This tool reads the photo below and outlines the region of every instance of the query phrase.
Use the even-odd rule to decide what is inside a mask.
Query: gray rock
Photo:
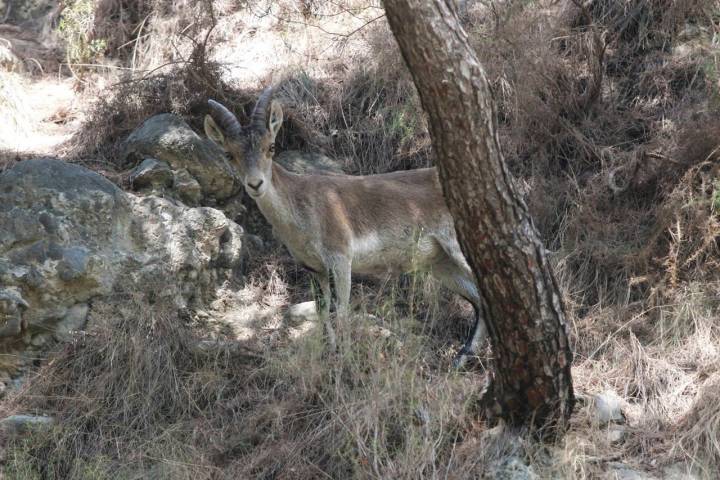
[[[161,114],[149,118],[130,135],[124,143],[123,157],[127,160],[134,158],[140,159],[151,157],[166,162],[174,171],[185,169],[200,185],[203,198],[218,200],[229,198],[239,190],[240,184],[236,181],[235,172],[226,159],[224,152],[211,141],[198,135],[178,116],[171,114]]]
[[[88,272],[89,252],[83,246],[76,246],[62,250],[61,259],[57,267],[58,274],[61,279],[67,282],[81,278]]]
[[[245,239],[246,244],[250,247],[255,250],[261,250],[265,248],[265,244],[261,237],[251,234],[246,234]]]
[[[315,301],[308,301],[292,305],[288,308],[285,314],[286,321],[294,325],[298,325],[307,322],[312,322],[314,323],[319,321],[319,317],[317,311]]]
[[[238,228],[229,228],[223,233],[223,237],[220,239],[221,245],[220,251],[216,261],[216,266],[228,269],[232,269],[241,263],[243,252],[243,243],[244,237],[242,229]]]
[[[47,233],[54,234],[52,233],[57,233],[59,225],[56,217],[55,217],[47,212],[41,212],[38,219],[45,229]]]
[[[69,341],[72,337],[72,333],[83,329],[87,320],[89,310],[89,306],[86,304],[78,304],[69,308],[67,312],[61,321],[57,323],[54,337],[60,341]]]
[[[695,472],[691,466],[681,462],[665,467],[663,470],[663,474],[662,476],[663,480],[699,480],[703,478],[699,472]]]
[[[174,180],[173,189],[179,199],[188,205],[193,206],[198,206],[203,198],[202,187],[196,179],[192,177],[186,169],[181,169],[174,172]]]
[[[510,456],[493,463],[489,466],[488,470],[483,478],[498,480],[535,480],[539,478],[532,468],[519,458],[515,456]]]
[[[623,400],[614,392],[609,390],[600,394],[594,395],[592,404],[593,406],[593,420],[601,425],[613,422],[623,423],[625,421],[625,417],[622,411]]]
[[[17,290],[4,289],[0,289],[0,338],[7,337],[11,337],[19,335],[26,325],[23,322],[22,312],[30,307]]]
[[[157,189],[161,189],[173,186],[174,177],[173,172],[168,163],[151,158],[147,158],[131,171],[129,179],[134,189],[139,190],[147,188]]]
[[[609,468],[603,477],[606,480],[658,480],[656,477],[640,470],[637,470],[624,464],[616,462],[608,464]]]
[[[50,428],[55,422],[53,418],[47,416],[25,415],[20,414],[16,415],[13,415],[0,420],[0,431],[9,436],[17,436],[26,434],[34,430],[44,430]]]
[[[107,179],[88,169],[47,158],[40,158],[22,162],[3,172],[3,180],[0,194],[6,194],[14,189],[17,195],[27,196],[30,192],[23,194],[30,187],[41,190],[65,191],[69,198],[73,199],[80,195],[85,196],[89,192],[93,194],[103,194],[116,201],[124,193]],[[72,168],[72,175],[68,175],[68,168]],[[12,208],[12,204],[5,204]]]
[[[229,218],[237,223],[241,223],[246,216],[248,211],[246,206],[242,203],[242,196],[243,195],[239,194],[233,197],[232,197],[225,202],[219,207],[225,214]]]
[[[277,155],[274,160],[291,172],[303,174],[340,174],[344,173],[340,163],[324,155],[316,153],[308,153],[290,150],[282,152]]]
[[[0,343],[0,353],[8,353],[19,337],[25,345],[41,346],[52,338],[67,340],[70,331],[85,328],[89,301],[111,295],[115,290],[140,291],[156,289],[180,307],[201,304],[214,293],[216,283],[231,277],[241,264],[243,229],[227,219],[221,211],[211,208],[190,208],[172,200],[153,196],[139,197],[124,192],[98,174],[79,166],[49,159],[23,161],[0,174],[0,225],[4,225],[0,242],[0,337],[10,338],[10,342]]]

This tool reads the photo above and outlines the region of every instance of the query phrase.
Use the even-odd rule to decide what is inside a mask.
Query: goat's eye
[[[274,153],[275,151],[275,145],[273,142],[269,147],[269,151],[270,153]]]

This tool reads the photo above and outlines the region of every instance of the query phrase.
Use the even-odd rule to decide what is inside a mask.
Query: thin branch
[[[149,78],[152,74],[161,69],[168,66],[173,65],[187,63],[189,62],[185,59],[172,61],[165,63],[146,72],[142,77],[124,80],[115,83],[110,85],[109,88],[132,83],[143,81]]]
[[[118,70],[135,70],[134,68],[111,65],[107,64],[85,63],[62,63],[60,64],[65,66],[82,67],[87,67],[102,68]]]
[[[329,35],[341,37],[348,38],[350,37],[370,24],[380,19],[385,17],[385,13],[384,13],[368,21],[359,27],[348,33],[335,32],[329,31],[320,26],[305,22],[301,21],[288,19],[282,17],[274,16],[279,20],[286,23],[303,25],[309,27],[315,28]]]
[[[385,17],[385,13],[382,14],[367,21],[359,27],[348,33],[337,32],[329,31],[318,25],[306,22],[283,17],[276,15],[272,12],[272,6],[270,5],[262,14],[256,13],[250,6],[250,9],[257,18],[262,18],[267,16],[271,16],[281,22],[292,24],[297,24],[317,29],[329,35],[340,37],[348,38],[377,20]],[[360,18],[352,12],[348,10],[336,14],[339,15],[344,13],[348,13],[356,18]],[[380,7],[371,7],[374,8],[380,9]],[[333,3],[335,6],[340,6],[334,3]]]

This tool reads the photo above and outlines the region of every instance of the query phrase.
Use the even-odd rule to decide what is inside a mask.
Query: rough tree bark
[[[460,244],[478,279],[483,299],[483,312],[495,356],[493,376],[486,398],[492,414],[501,417],[514,426],[532,425],[544,432],[557,432],[556,427],[565,425],[574,403],[570,366],[572,358],[566,329],[564,305],[544,247],[532,223],[527,207],[515,188],[500,150],[496,129],[496,115],[487,78],[455,13],[454,0],[384,0],[388,20],[413,78],[429,120],[430,130],[446,201],[455,220]]]

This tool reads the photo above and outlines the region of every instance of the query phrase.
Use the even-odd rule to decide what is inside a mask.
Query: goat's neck
[[[288,228],[297,228],[297,220],[295,214],[295,206],[292,193],[293,174],[289,172],[273,161],[272,168],[272,179],[270,187],[262,197],[256,200],[256,202],[261,212],[274,229],[282,231]]]

